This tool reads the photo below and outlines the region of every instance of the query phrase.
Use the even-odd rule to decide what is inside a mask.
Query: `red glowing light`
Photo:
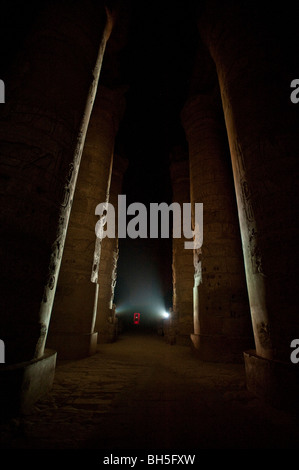
[[[139,324],[140,318],[140,313],[134,313],[134,324]]]

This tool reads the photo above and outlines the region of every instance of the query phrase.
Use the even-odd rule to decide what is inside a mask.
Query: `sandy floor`
[[[299,442],[299,424],[292,415],[264,405],[246,391],[243,365],[203,363],[193,356],[188,347],[168,345],[161,337],[147,334],[138,335],[131,333],[120,337],[116,343],[99,345],[97,355],[78,361],[57,362],[55,382],[51,394],[37,404],[34,413],[1,427],[1,449],[139,449],[146,450],[157,449],[173,451],[188,449],[296,449]]]

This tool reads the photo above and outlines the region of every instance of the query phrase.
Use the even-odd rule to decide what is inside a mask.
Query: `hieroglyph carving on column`
[[[287,10],[273,10],[270,17],[267,8],[260,6],[258,14],[245,2],[223,2],[215,0],[206,2],[206,7],[198,22],[199,31],[216,65],[230,150],[246,274],[256,353],[261,358],[269,360],[289,360],[289,345],[293,337],[293,332],[298,326],[298,312],[296,290],[298,275],[298,250],[294,241],[298,232],[298,201],[296,184],[298,168],[296,157],[298,150],[298,113],[290,100],[289,87],[294,65],[293,58],[289,51],[289,38],[298,39],[297,29],[290,28],[290,36],[273,34],[273,24],[281,27],[284,21],[289,22],[289,17],[284,15]]]
[[[113,19],[102,3],[90,1],[62,2],[54,1],[36,6],[36,21],[26,27],[6,80],[7,94],[10,98],[1,106],[0,127],[2,184],[1,189],[1,244],[0,253],[2,266],[1,283],[6,287],[1,298],[1,333],[7,347],[7,359],[10,364],[40,358],[44,353],[44,348],[52,307],[73,197],[85,136],[96,90],[105,47],[113,24]]]
[[[111,293],[110,305],[108,306],[112,309],[113,307],[114,295],[117,279],[117,266],[119,255],[119,251],[118,247],[115,247],[113,251],[112,259],[113,265],[112,274]]]
[[[113,142],[111,150],[111,156],[109,174],[106,187],[106,195],[104,204],[108,206],[110,199],[110,190],[113,167],[114,167],[114,141],[125,110],[125,99],[124,95],[127,89],[126,87],[120,87],[112,90],[101,86],[99,90],[99,100],[102,111],[102,119],[105,120],[106,124],[110,123],[108,133],[112,138]],[[91,282],[98,283],[100,260],[101,256],[102,240],[101,236],[96,236],[91,276]],[[105,212],[99,218],[105,218]],[[107,134],[106,136],[107,140],[109,137]]]
[[[91,278],[91,282],[94,283],[98,283],[98,276],[100,264],[101,254],[102,242],[102,238],[100,237],[96,237],[95,242],[95,246],[94,250],[92,267]],[[107,183],[106,201],[107,205],[109,203],[110,191],[110,187],[112,174],[113,162],[113,151],[111,157],[111,162],[110,166],[109,175]],[[100,218],[105,216],[104,213]]]
[[[200,247],[199,249],[195,249],[193,252],[194,268],[194,278],[195,282],[194,285],[200,285],[202,281],[201,259],[201,256],[202,252]]]
[[[44,335],[41,335],[39,342],[37,345],[37,350],[43,351],[45,345],[48,326],[50,319],[51,309],[53,304],[58,275],[60,267],[66,235],[72,204],[75,189],[86,135],[89,122],[97,90],[98,84],[105,48],[112,30],[113,20],[109,11],[106,7],[107,19],[106,26],[100,43],[97,60],[93,72],[93,78],[88,95],[84,112],[81,121],[80,130],[77,137],[77,142],[75,150],[73,162],[70,163],[69,174],[64,189],[64,202],[61,204],[59,222],[57,229],[57,236],[52,246],[52,250],[49,268],[48,281],[45,287],[43,299],[41,306],[40,317],[41,324],[44,324]]]
[[[235,150],[237,169],[240,181],[241,196],[243,204],[248,227],[248,239],[251,258],[252,268],[253,273],[263,274],[261,254],[257,240],[258,240],[258,235],[253,212],[251,193],[246,177],[246,171],[245,164],[242,151],[241,146],[237,138],[234,145]]]

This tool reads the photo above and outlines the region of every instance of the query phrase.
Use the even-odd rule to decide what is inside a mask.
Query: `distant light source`
[[[163,311],[162,313],[162,317],[165,318],[165,319],[170,317],[170,313],[166,311]]]

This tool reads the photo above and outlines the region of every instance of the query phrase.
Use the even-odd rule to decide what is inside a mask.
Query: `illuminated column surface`
[[[99,266],[102,262],[102,251],[100,242],[96,238],[95,228],[98,218],[95,214],[95,209],[99,203],[107,201],[110,187],[115,137],[124,111],[124,100],[123,91],[118,89],[113,90],[100,86],[98,90],[86,138],[68,229],[49,331],[49,336],[47,345],[55,349],[62,358],[76,358],[88,356],[96,352],[97,340],[97,331],[94,330],[98,290],[97,282]]]
[[[197,202],[203,203],[203,244],[200,250],[194,251],[194,332],[192,340],[194,346],[202,360],[215,361],[241,361],[244,348],[251,345],[251,332],[250,317],[238,221],[231,166],[220,103],[214,96],[200,94],[190,98],[186,103],[182,113],[182,120],[189,146],[191,198],[192,205]]]
[[[116,216],[115,221],[115,238],[110,238],[106,237],[102,240],[101,249],[101,257],[98,275],[98,295],[96,311],[96,326],[95,328],[98,333],[98,343],[111,342],[115,340],[117,335],[117,318],[115,314],[115,307],[113,302],[114,298],[114,291],[117,279],[117,265],[119,253],[118,245],[117,228],[118,194],[121,194],[123,178],[125,172],[128,164],[127,160],[116,153],[114,157],[109,197],[109,201],[114,207]]]
[[[194,278],[193,255],[193,250],[185,248],[184,243],[186,240],[183,236],[180,238],[173,238],[172,242],[173,252],[172,264],[173,282],[173,314],[175,323],[174,328],[174,340],[177,344],[186,345],[190,345],[190,336],[193,331],[193,286]],[[183,203],[190,203],[190,191],[189,168],[189,163],[188,158],[172,161],[170,169],[172,185],[173,201],[181,204],[181,210],[183,213]],[[179,153],[183,152],[180,148]]]
[[[290,343],[299,333],[298,299],[297,290],[299,271],[298,246],[298,166],[297,162],[299,113],[290,100],[290,83],[294,73],[293,59],[289,54],[289,43],[277,35],[276,26],[283,32],[285,18],[277,10],[270,13],[260,8],[257,15],[252,15],[246,5],[229,2],[224,6],[220,1],[208,1],[204,16],[199,20],[199,29],[216,65],[219,81],[232,161],[251,313],[255,342],[255,351],[245,353],[248,383],[250,388],[274,401],[295,401],[299,388],[298,371],[293,368],[290,359]],[[291,377],[297,376],[296,381],[290,384]],[[290,82],[286,83],[285,76],[290,76]]]
[[[10,75],[6,80],[6,103],[2,105],[0,120],[1,173],[3,180],[1,187],[1,321],[1,339],[5,342],[6,364],[1,367],[1,405],[5,413],[18,408],[25,409],[30,407],[33,401],[51,385],[55,368],[56,353],[45,350],[45,344],[73,194],[86,132],[100,72],[104,50],[112,26],[103,3],[85,2],[81,1],[71,4],[54,1],[41,8],[33,27],[24,40]]]

